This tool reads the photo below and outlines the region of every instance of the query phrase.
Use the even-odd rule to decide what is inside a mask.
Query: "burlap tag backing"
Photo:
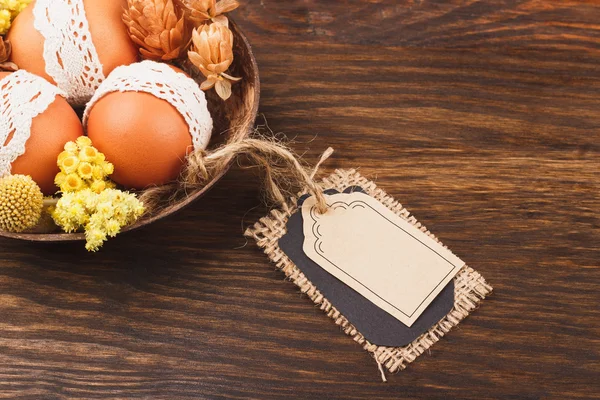
[[[288,211],[274,210],[246,231],[246,235],[255,239],[257,243],[277,266],[294,283],[340,327],[374,357],[376,361],[392,373],[402,370],[446,334],[471,312],[476,309],[481,300],[491,293],[492,288],[479,273],[467,266],[461,269],[455,278],[455,300],[454,307],[450,313],[425,333],[405,347],[388,347],[375,345],[367,341],[356,329],[316,288],[278,246],[278,241],[286,232],[286,226],[289,216],[298,209],[294,201]],[[321,185],[324,189],[335,189],[341,192],[349,186],[360,186],[370,195],[378,200],[399,215],[439,242],[440,241],[421,224],[398,202],[354,170],[336,170],[336,172],[324,179]]]

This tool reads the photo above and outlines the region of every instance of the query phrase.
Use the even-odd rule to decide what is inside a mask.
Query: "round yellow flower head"
[[[54,181],[56,186],[57,186],[60,188],[63,184],[65,180],[67,175],[65,173],[61,172],[59,172],[56,176]]]
[[[74,192],[80,190],[84,187],[84,183],[80,177],[75,173],[71,173],[66,176],[60,188],[64,193],[70,192]]]
[[[67,142],[64,147],[64,150],[72,155],[76,155],[77,154],[79,150],[77,144],[74,142]]]
[[[86,136],[80,136],[76,141],[77,146],[81,149],[85,147],[92,146],[92,141]]]
[[[79,175],[82,179],[92,179],[93,173],[93,168],[91,164],[87,162],[81,162],[78,167],[77,171]]]
[[[106,233],[100,229],[89,229],[91,230],[86,230],[85,234],[86,238],[86,249],[89,251],[96,251],[102,246],[104,241],[108,238]]]
[[[70,156],[74,156],[74,154],[67,151],[64,151],[59,154],[57,163],[60,168],[60,166],[62,161]]]
[[[29,176],[19,175],[10,175],[0,179],[0,229],[5,231],[18,233],[33,227],[37,224],[41,216],[43,205],[43,195],[40,188]]]
[[[102,180],[98,180],[94,181],[90,187],[90,188],[94,193],[98,194],[100,193],[107,188],[106,182]]]
[[[70,155],[65,157],[60,161],[58,163],[59,168],[60,166],[61,171],[67,174],[70,174],[76,172],[80,161],[77,157],[73,155]]]
[[[105,223],[105,228],[108,236],[113,237],[114,237],[120,232],[121,228],[121,226],[117,220],[112,219],[108,219]]]
[[[98,165],[94,165],[92,168],[92,173],[94,181],[95,180],[104,180],[104,179],[106,176],[102,167],[103,166]]]
[[[98,155],[98,150],[91,146],[87,146],[82,148],[79,154],[79,159],[83,161],[92,162],[94,162],[96,158]]]
[[[102,165],[103,171],[106,176],[112,175],[114,172],[114,166],[112,163],[108,162],[103,162]]]

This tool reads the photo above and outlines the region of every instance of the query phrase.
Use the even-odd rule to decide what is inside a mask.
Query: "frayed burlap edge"
[[[487,295],[491,293],[492,288],[479,273],[467,266],[463,267],[455,277],[455,304],[450,313],[425,333],[408,345],[401,347],[377,346],[366,340],[361,334],[316,288],[278,246],[278,241],[286,232],[287,219],[298,209],[294,201],[287,211],[274,210],[246,231],[246,236],[254,238],[257,243],[277,266],[294,283],[340,327],[375,358],[378,364],[383,366],[392,373],[402,370],[428,349],[462,320],[470,314]],[[394,212],[414,225],[440,243],[438,239],[421,224],[398,202],[374,184],[353,170],[336,170],[333,174],[323,180],[321,187],[325,189],[335,189],[341,192],[349,186],[359,186]]]

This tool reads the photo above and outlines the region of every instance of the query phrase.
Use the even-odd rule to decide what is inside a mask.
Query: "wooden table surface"
[[[0,398],[28,399],[361,398],[570,399],[599,398],[600,378],[600,2],[590,0],[450,1],[347,0],[343,1],[289,0],[245,0],[233,15],[251,39],[261,69],[262,87],[261,109],[271,129],[296,140],[292,147],[312,163],[328,145],[338,150],[321,172],[355,167],[398,199],[465,261],[484,275],[496,291],[480,308],[418,360],[383,384],[374,360],[299,293],[251,242],[246,243],[242,230],[267,212],[260,199],[260,180],[250,171],[234,168],[216,188],[186,211],[138,232],[122,235],[97,254],[86,254],[81,244],[43,245],[0,239]]]

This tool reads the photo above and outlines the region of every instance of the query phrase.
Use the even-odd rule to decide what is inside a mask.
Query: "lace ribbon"
[[[25,145],[30,136],[32,121],[35,117],[42,113],[54,102],[57,95],[65,96],[64,92],[44,79],[23,70],[19,70],[0,80],[0,178],[11,173],[11,164],[20,156],[25,153]]]
[[[35,29],[39,31],[44,38],[44,56],[46,72],[67,95],[67,100],[71,105],[82,106],[93,96],[95,90],[105,78],[103,72],[101,63],[92,41],[88,23],[86,18],[83,0],[36,0],[33,10]]]
[[[110,93],[118,91],[123,92],[131,91],[148,93],[168,102],[179,111],[188,125],[195,150],[206,149],[210,140],[213,126],[213,122],[207,107],[207,102],[204,94],[195,81],[184,74],[175,71],[165,63],[159,63],[151,61],[144,61],[139,63],[116,68],[100,86],[88,104],[85,111],[83,121],[86,127],[90,111],[101,98]]]

